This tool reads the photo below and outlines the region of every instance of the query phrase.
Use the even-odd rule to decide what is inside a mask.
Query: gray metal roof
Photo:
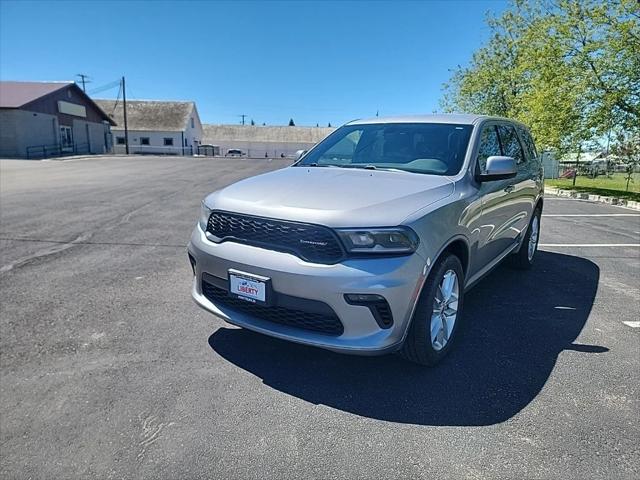
[[[0,108],[18,108],[42,97],[73,84],[73,82],[33,82],[11,81],[2,81],[0,84]]]
[[[367,119],[359,119],[348,123],[348,125],[365,124],[396,123],[436,123],[459,124],[465,124],[469,125],[483,119],[496,118],[483,115],[469,114],[433,114],[429,115],[409,115],[401,116],[375,117]]]
[[[93,99],[92,99],[74,82],[62,81],[64,82],[35,82],[13,81],[0,81],[0,108],[4,108],[29,109],[30,105],[40,99],[63,89],[74,89],[78,96],[82,98],[105,120],[110,122],[115,125],[113,119],[108,116]]]
[[[169,101],[127,100],[127,125],[129,130],[136,131],[183,131],[187,128],[190,117],[194,109],[194,102]],[[94,101],[110,116],[118,123],[118,129],[124,129],[123,101],[98,99]]]

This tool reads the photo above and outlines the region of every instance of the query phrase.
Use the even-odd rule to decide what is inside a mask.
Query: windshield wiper
[[[379,168],[374,165],[368,164],[364,165],[344,164],[345,165],[340,165],[341,168],[360,169],[364,169],[375,170]]]
[[[411,171],[407,170],[390,167],[376,167],[376,168],[381,170],[397,172],[408,173],[412,173]]]
[[[329,164],[320,164],[313,162],[315,163],[303,164],[299,164],[295,166],[306,167],[339,167],[339,165]]]
[[[307,167],[330,167],[335,168],[356,169],[379,170],[408,173],[417,173],[406,170],[390,167],[386,167],[378,166],[371,164],[356,165],[352,164],[319,164],[315,162],[307,164],[299,164],[294,166]]]
[[[360,169],[373,170],[380,170],[407,173],[405,172],[409,172],[406,170],[390,167],[377,166],[372,164],[368,164],[360,166],[358,165],[354,165],[350,164],[352,165],[345,165],[341,167],[344,168]]]

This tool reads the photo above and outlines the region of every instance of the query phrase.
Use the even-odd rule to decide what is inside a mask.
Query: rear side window
[[[517,127],[518,132],[521,140],[522,140],[522,144],[526,156],[528,161],[535,160],[538,156],[536,148],[532,138],[530,134],[526,129],[521,127]]]
[[[477,157],[478,165],[480,169],[480,173],[486,171],[486,166],[487,158],[491,156],[498,156],[502,155],[498,135],[495,125],[484,127],[481,135],[479,148]]]
[[[507,125],[499,125],[498,129],[504,155],[512,157],[515,159],[517,164],[521,164],[525,160],[523,151],[515,130],[513,126]]]

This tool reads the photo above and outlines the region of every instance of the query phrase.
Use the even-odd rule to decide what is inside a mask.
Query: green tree
[[[441,103],[444,110],[497,115],[515,118],[529,125],[540,147],[556,149],[560,153],[584,149],[587,140],[601,138],[615,130],[619,132],[637,132],[640,127],[640,3],[636,0],[531,0],[512,0],[511,7],[499,17],[491,17],[487,20],[491,33],[489,40],[475,52],[468,66],[454,68]]]
[[[623,134],[619,134],[613,153],[622,158],[625,164],[625,169],[626,191],[628,191],[630,182],[633,182],[633,174],[640,166],[640,135],[635,135],[631,134],[627,135]]]
[[[289,121],[288,126],[295,126],[295,124],[292,118]]]
[[[251,126],[255,126],[255,123],[253,119],[251,119],[250,124]]]

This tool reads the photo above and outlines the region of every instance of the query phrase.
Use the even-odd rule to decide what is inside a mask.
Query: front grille
[[[341,321],[329,306],[321,302],[276,294],[276,302],[291,303],[297,304],[300,308],[304,308],[305,304],[310,306],[310,309],[322,310],[326,313],[317,313],[278,305],[266,306],[251,303],[229,295],[226,289],[203,280],[202,289],[204,296],[213,303],[271,322],[313,331],[335,336],[341,335],[344,330]],[[221,283],[220,279],[215,279],[217,284]],[[211,277],[205,274],[209,279]]]
[[[232,213],[219,211],[213,211],[209,218],[207,228],[207,232],[213,236],[212,240],[219,242],[229,240],[262,247],[273,250],[291,253],[305,260],[316,263],[332,264],[340,261],[344,257],[344,252],[336,235],[331,229],[318,225],[307,224]]]

